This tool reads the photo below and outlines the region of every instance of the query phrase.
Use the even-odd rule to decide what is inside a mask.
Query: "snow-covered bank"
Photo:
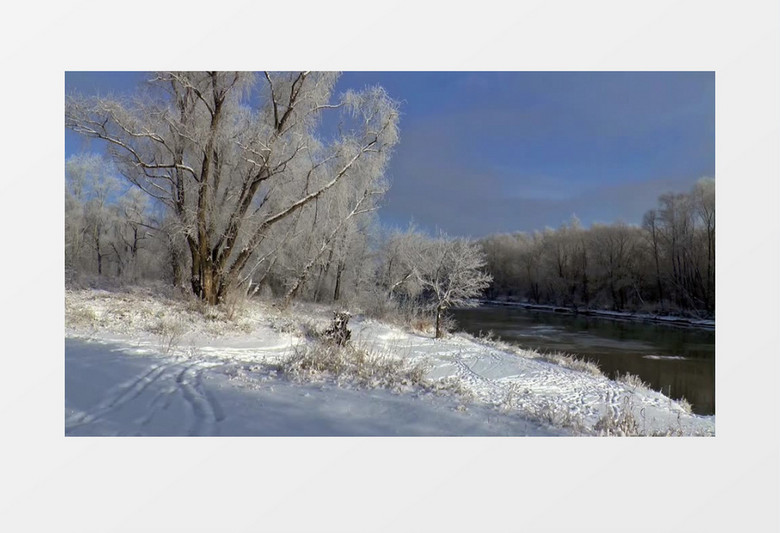
[[[608,433],[714,435],[715,418],[692,415],[676,402],[656,392],[550,362],[536,354],[459,334],[436,340],[426,335],[356,315],[351,321],[352,345],[372,356],[399,359],[424,367],[426,388],[405,384],[390,390],[368,388],[334,376],[307,376],[314,381],[301,382],[279,371],[281,363],[303,348],[317,342],[310,334],[327,326],[331,311],[321,306],[296,305],[284,312],[264,303],[250,303],[239,309],[202,309],[190,302],[160,299],[147,292],[66,291],[66,434],[379,435],[594,435]]]

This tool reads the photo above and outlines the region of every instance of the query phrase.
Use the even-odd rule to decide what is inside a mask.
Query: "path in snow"
[[[470,405],[464,409],[457,398],[426,393],[397,394],[384,390],[360,390],[338,387],[332,384],[299,384],[276,376],[263,365],[245,363],[233,357],[217,359],[200,351],[197,357],[163,357],[125,344],[94,342],[65,338],[65,435],[175,435],[272,436],[379,435],[562,435],[564,431],[548,428],[512,413],[501,413],[487,406]],[[241,348],[244,357],[252,350]]]

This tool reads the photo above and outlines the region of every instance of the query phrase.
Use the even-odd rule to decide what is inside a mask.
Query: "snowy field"
[[[233,308],[201,309],[196,302],[155,297],[151,292],[138,289],[124,292],[66,291],[65,374],[65,435],[165,435],[381,436],[604,435],[714,435],[715,418],[692,415],[683,405],[635,382],[614,382],[595,372],[497,342],[454,333],[436,341],[429,332],[418,332],[356,315],[349,323],[352,347],[373,362],[398,361],[407,368],[423,369],[421,379],[374,377],[357,379],[353,374],[293,370],[289,362],[302,353],[320,350],[316,334],[327,328],[332,313],[327,307],[301,304],[282,311],[267,303],[242,304]]]

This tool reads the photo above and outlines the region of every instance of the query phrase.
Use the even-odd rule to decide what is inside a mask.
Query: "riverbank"
[[[614,311],[583,308],[572,308],[568,307],[497,300],[477,299],[480,305],[503,307],[512,307],[545,312],[588,316],[612,320],[635,321],[647,322],[682,327],[691,327],[715,330],[715,320],[701,319],[670,315],[660,315],[644,313],[634,313]]]
[[[312,395],[312,387],[318,388],[317,397],[326,406],[331,398],[327,391],[350,390],[349,401],[339,394],[338,410],[345,423],[334,434],[360,434],[349,418],[360,410],[360,403],[370,391],[387,390],[408,400],[404,405],[408,434],[423,435],[715,435],[715,418],[693,415],[684,404],[648,389],[635,380],[614,381],[587,367],[577,368],[571,361],[460,333],[436,340],[430,334],[355,315],[348,324],[353,335],[347,348],[337,350],[322,343],[322,333],[329,325],[333,310],[325,306],[297,304],[283,310],[268,302],[249,301],[233,308],[205,308],[188,299],[163,298],[144,290],[119,292],[67,290],[65,296],[66,338],[121,345],[128,355],[164,357],[215,372],[221,367],[226,378],[211,376],[223,385],[285,390],[287,399],[292,389]],[[460,416],[465,423],[444,428],[437,419],[448,419]],[[379,408],[373,411],[376,417],[393,411]],[[250,420],[255,414],[245,411],[240,415]],[[389,417],[381,427],[392,427]],[[100,408],[92,414],[107,416]],[[80,431],[90,430],[80,423]]]

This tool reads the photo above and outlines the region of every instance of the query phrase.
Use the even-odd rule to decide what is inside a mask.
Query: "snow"
[[[115,293],[91,291],[66,291],[65,390],[65,435],[285,435],[349,436],[366,435],[600,435],[599,422],[606,414],[615,417],[629,409],[641,434],[714,435],[715,418],[692,415],[679,404],[657,392],[555,364],[534,353],[457,333],[437,340],[428,335],[357,315],[349,322],[353,345],[370,353],[423,365],[429,387],[401,386],[392,389],[368,388],[335,376],[309,376],[309,382],[282,373],[278,364],[312,341],[305,332],[324,329],[333,313],[328,307],[298,304],[285,311],[264,303],[246,305],[229,321],[216,310],[207,316],[185,302],[160,298],[148,293]]]
[[[455,399],[431,394],[403,395],[380,389],[364,390],[340,387],[331,383],[298,383],[278,377],[258,366],[231,362],[234,358],[221,353],[223,361],[206,357],[163,357],[122,344],[66,339],[66,378],[65,435],[123,435],[302,436],[354,435],[359,436],[430,435],[540,435],[561,434],[513,415],[497,413],[485,406],[472,406],[464,410]]]

